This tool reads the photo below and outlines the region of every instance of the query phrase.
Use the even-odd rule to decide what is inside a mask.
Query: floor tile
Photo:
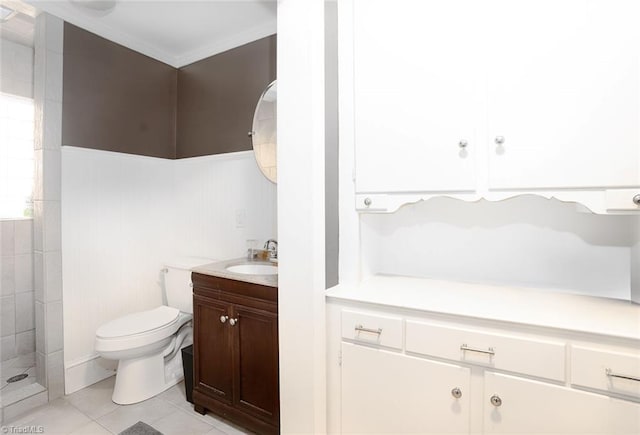
[[[228,435],[242,435],[251,434],[247,430],[225,420],[217,419],[215,423],[214,422],[214,427],[219,430]]]
[[[113,435],[109,431],[94,421],[91,422],[84,426],[70,433],[70,435]]]
[[[35,377],[33,377],[27,382],[24,380],[15,384],[21,384],[19,388],[13,389],[4,389],[0,391],[0,405],[4,408],[46,390],[43,386],[35,382]]]
[[[112,397],[115,380],[114,376],[83,389],[66,397],[71,404],[94,420],[114,411],[120,406],[116,404],[112,401]]]
[[[181,382],[180,383],[170,388],[157,396],[160,399],[164,400],[182,407],[182,405],[186,404],[190,404],[186,399],[186,394],[184,384],[185,383]]]
[[[51,402],[46,406],[35,411],[13,422],[12,425],[17,427],[24,426],[42,426],[46,434],[54,433],[57,434],[68,434],[91,422],[91,419],[82,413],[65,400],[61,398]]]
[[[32,384],[24,390],[31,389],[35,390],[29,392],[30,394],[23,399],[9,405],[4,404],[2,410],[4,415],[5,423],[11,422],[30,412],[48,403],[48,394],[44,388],[36,383],[37,384]],[[40,391],[36,391],[39,387]]]
[[[178,411],[153,423],[153,427],[165,435],[178,435],[182,434],[187,435],[200,435],[210,432],[214,427],[180,409],[176,408]]]
[[[193,410],[193,405],[187,402],[190,406],[190,409],[188,409],[187,414],[195,417],[211,425],[215,428],[229,435],[247,434],[248,432],[242,428],[209,412],[204,415],[202,415]]]
[[[206,435],[226,435],[225,433],[220,430],[216,428],[213,428],[209,433],[208,431]]]
[[[179,411],[176,407],[165,401],[157,398],[153,398],[136,404],[119,406],[117,409],[97,419],[98,423],[113,433],[118,433],[141,420],[151,426],[156,421],[168,415]]]

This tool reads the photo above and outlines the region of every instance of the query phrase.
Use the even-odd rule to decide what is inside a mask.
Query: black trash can
[[[193,344],[182,349],[182,355],[184,375],[184,381],[186,394],[186,398],[188,402],[193,403],[192,395],[193,387]]]

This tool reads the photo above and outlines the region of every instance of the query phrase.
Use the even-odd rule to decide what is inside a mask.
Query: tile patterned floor
[[[21,390],[31,391],[30,385],[36,383],[35,362],[35,352],[29,354],[20,356],[0,363],[0,406],[10,404],[25,397]],[[17,382],[7,383],[6,381],[11,377],[20,374],[28,374],[26,378]]]
[[[213,435],[235,435],[247,433],[240,428],[228,422],[209,414],[203,416],[193,411],[193,406],[186,399],[183,382],[157,396],[141,403],[123,406],[112,403],[111,398],[115,377],[108,379],[67,396],[61,398],[16,419],[4,423],[3,433],[18,432],[20,428],[41,426],[46,434],[86,434],[105,435],[116,434],[139,421],[147,423],[165,435],[181,434],[190,435],[208,434]]]

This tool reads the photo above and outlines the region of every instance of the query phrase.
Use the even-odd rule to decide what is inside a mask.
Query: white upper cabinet
[[[354,83],[356,166],[356,184],[358,192],[475,191],[475,123],[477,119],[478,76],[474,68],[474,59],[478,57],[474,27],[473,1],[465,0],[432,1],[406,0],[390,2],[386,0],[355,0],[354,5]]]
[[[542,0],[528,1],[496,0],[483,3],[487,9],[488,53],[488,104],[489,188],[494,189],[620,188],[640,185],[640,129],[639,84],[640,28],[637,24],[640,14],[640,1],[572,0]],[[504,144],[497,144],[496,137],[504,137]]]
[[[443,194],[470,200],[484,197],[494,201],[525,192],[582,203],[597,213],[640,211],[640,180],[640,25],[640,0],[393,0],[353,0],[342,5],[342,18],[353,25],[342,25],[340,62],[354,64],[340,78],[343,106],[353,111],[355,159],[356,207],[361,210],[393,211],[404,203]]]

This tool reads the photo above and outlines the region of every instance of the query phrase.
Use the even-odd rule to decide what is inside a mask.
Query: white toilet
[[[96,332],[95,348],[97,353],[105,359],[119,360],[112,400],[118,404],[132,404],[151,398],[181,381],[183,377],[181,348],[192,344],[192,324],[193,304],[191,276],[191,268],[214,261],[201,258],[188,258],[167,265],[163,271],[167,302],[168,306],[161,306],[151,310],[134,313],[113,320],[99,327]]]

